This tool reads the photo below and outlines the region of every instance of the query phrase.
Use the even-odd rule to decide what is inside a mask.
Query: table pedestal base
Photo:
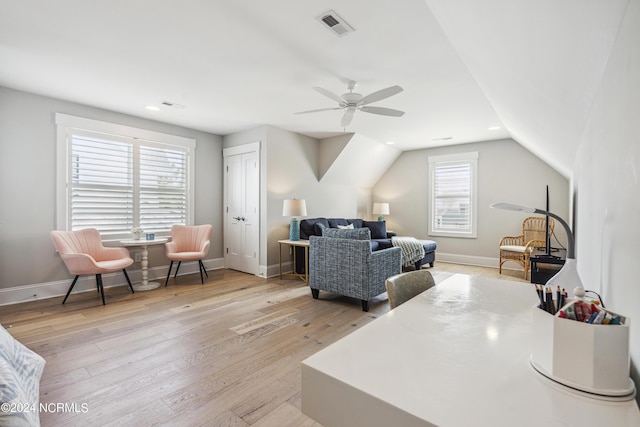
[[[145,284],[143,283],[139,283],[133,284],[133,287],[135,291],[144,291],[151,290],[159,288],[161,284],[158,282],[152,281],[150,281]]]

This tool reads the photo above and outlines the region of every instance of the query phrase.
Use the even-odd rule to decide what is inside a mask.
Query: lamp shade
[[[384,215],[388,215],[390,214],[389,203],[382,203],[376,202],[373,204],[373,208],[372,212],[373,214]]]
[[[307,215],[306,204],[304,199],[288,199],[284,200],[283,209],[283,216],[288,216],[292,217],[305,216]]]

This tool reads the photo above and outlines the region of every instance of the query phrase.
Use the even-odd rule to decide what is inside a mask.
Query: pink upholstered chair
[[[203,272],[209,277],[201,260],[207,255],[210,245],[210,239],[212,232],[212,225],[207,224],[196,226],[173,225],[171,231],[171,241],[165,244],[165,255],[171,261],[165,284],[167,286],[174,260],[179,262],[174,275],[174,280],[177,276],[179,267],[183,261],[198,261],[202,285],[204,281]]]
[[[129,252],[126,248],[118,247],[105,247],[102,243],[99,231],[93,227],[76,231],[51,231],[51,237],[54,245],[70,273],[76,275],[62,303],[65,303],[80,275],[95,275],[98,289],[101,295],[103,306],[105,302],[102,274],[122,270],[132,292],[134,292],[131,282],[125,269],[134,262],[129,256]]]

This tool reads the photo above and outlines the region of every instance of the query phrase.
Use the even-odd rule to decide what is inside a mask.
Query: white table
[[[443,427],[492,426],[640,426],[640,413],[634,400],[623,402],[608,402],[581,395],[543,377],[530,366],[532,307],[538,299],[531,285],[497,279],[486,279],[463,275],[455,275],[310,357],[302,362],[302,412],[325,426],[439,426]]]
[[[167,242],[168,238],[155,238],[154,240],[136,239],[123,240],[119,241],[121,245],[129,247],[133,246],[142,248],[141,269],[141,274],[142,278],[140,283],[133,285],[135,291],[143,291],[155,289],[159,287],[161,283],[153,281],[149,282],[148,279],[148,246],[153,245],[163,244]]]
[[[309,264],[308,259],[309,254],[310,240],[291,240],[287,239],[285,240],[278,240],[279,246],[279,270],[280,280],[284,276],[290,276],[297,277],[303,280],[305,284],[309,284],[309,273],[308,268]],[[293,248],[293,273],[282,273],[282,258],[281,254],[283,245]],[[295,272],[296,264],[296,254],[295,247],[303,247],[305,256],[305,274]]]

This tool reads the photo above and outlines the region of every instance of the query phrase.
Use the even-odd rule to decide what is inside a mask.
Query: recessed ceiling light
[[[388,145],[392,145],[396,143],[393,141],[387,141],[386,144]]]
[[[498,130],[502,128],[499,126],[492,126],[487,129],[489,130]]]
[[[444,137],[440,138],[435,138],[431,140],[433,141],[445,141],[450,140],[453,138],[451,137]]]
[[[147,110],[156,111],[160,111],[160,108],[156,106],[150,105],[149,105],[145,107]]]

